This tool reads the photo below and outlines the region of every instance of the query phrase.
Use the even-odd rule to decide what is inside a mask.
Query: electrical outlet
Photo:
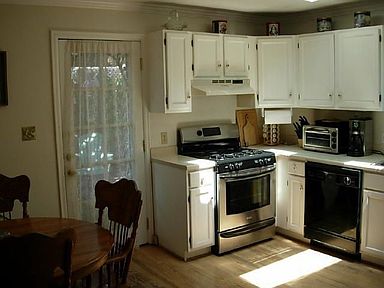
[[[162,132],[160,133],[161,139],[161,144],[163,144],[163,145],[168,143],[167,134],[167,132]]]
[[[36,128],[35,126],[31,126],[29,127],[23,127],[21,128],[22,132],[22,141],[27,141],[36,140]]]

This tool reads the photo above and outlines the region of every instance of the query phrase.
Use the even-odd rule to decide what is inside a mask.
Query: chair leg
[[[108,287],[111,287],[111,264],[107,264],[107,277]]]
[[[92,288],[92,274],[91,274],[87,276],[86,279],[86,288]]]
[[[132,259],[133,251],[132,249],[124,261],[123,269],[124,269],[122,273],[122,284],[124,284],[128,281],[127,280],[129,269],[130,264]]]
[[[99,269],[98,274],[99,280],[98,287],[101,288],[103,287],[103,266]]]

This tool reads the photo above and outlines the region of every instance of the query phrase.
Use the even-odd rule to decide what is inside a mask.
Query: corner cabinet
[[[296,59],[296,44],[296,36],[276,36],[278,37],[261,38],[257,38],[258,70],[258,101],[259,107],[292,107],[294,103],[294,99],[296,76],[296,67],[295,63]]]
[[[365,172],[364,175],[364,181],[363,200],[361,232],[361,251],[363,259],[364,259],[384,265],[384,232],[382,223],[384,218],[384,176],[377,174]]]
[[[149,100],[149,112],[170,113],[192,112],[191,93],[192,67],[192,34],[189,32],[164,30],[150,33],[146,36],[145,45],[145,73],[147,82],[145,86],[145,92],[148,96]]]
[[[185,260],[192,257],[203,254],[210,253],[210,247],[214,245],[214,206],[215,174],[212,168],[189,172],[184,165],[176,165],[153,161],[152,163],[155,233],[157,237],[158,244],[173,253],[179,256]]]
[[[336,31],[335,34],[335,60],[336,58],[335,67],[335,89],[336,93],[335,104],[335,108],[344,109],[373,111],[382,109],[381,97],[382,93],[381,73],[383,64],[382,53],[383,51],[381,39],[382,31],[382,25],[362,28]]]
[[[195,79],[202,78],[215,78],[232,77],[236,78],[241,77],[247,77],[249,68],[248,59],[249,42],[247,36],[237,36],[223,35],[204,33],[193,33],[193,74]]]
[[[298,69],[298,96],[297,103],[299,107],[312,108],[334,108],[334,33],[322,32],[325,34],[314,34],[300,35],[298,38],[298,49],[299,47],[298,58],[299,62]]]

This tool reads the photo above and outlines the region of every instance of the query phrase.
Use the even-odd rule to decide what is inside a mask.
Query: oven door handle
[[[259,178],[266,176],[266,175],[271,173],[275,168],[274,166],[273,168],[269,168],[265,170],[261,173],[260,172],[244,173],[243,175],[239,174],[241,175],[238,174],[234,176],[233,174],[225,174],[227,173],[220,175],[219,173],[219,177],[227,182],[232,182],[242,180],[248,180],[252,179]]]

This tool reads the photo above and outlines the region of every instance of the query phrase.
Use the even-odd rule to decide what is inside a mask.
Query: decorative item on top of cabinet
[[[358,28],[368,26],[371,24],[371,16],[370,11],[358,11],[354,13],[354,24],[356,28]]]
[[[213,21],[212,22],[212,32],[215,33],[226,34],[227,32],[227,20],[215,20]]]
[[[237,77],[248,78],[249,62],[248,64],[249,45],[247,36],[239,36],[205,33],[193,33],[193,57],[194,61],[193,66],[193,73],[195,78],[208,78]]]
[[[319,17],[321,18],[317,18],[317,31],[320,32],[328,31],[332,30],[332,18],[330,17]]]
[[[262,143],[262,136],[261,132],[262,128],[262,116],[257,113],[256,109],[249,109],[245,110],[236,110],[236,121],[239,129],[240,143],[242,147],[245,147],[260,144]]]
[[[270,22],[266,24],[266,35],[271,36],[276,36],[280,34],[280,23],[278,22]]]
[[[145,67],[146,75],[145,80],[149,95],[149,112],[172,113],[191,112],[192,108],[191,99],[192,59],[192,34],[189,32],[164,30],[146,34]]]
[[[296,36],[278,36],[274,37],[262,38],[257,37],[258,59],[258,81],[259,83],[258,104],[260,108],[276,108],[292,107],[294,101],[294,97],[296,77],[296,70],[295,66],[296,58],[296,49],[294,49],[296,45]]]
[[[169,15],[167,23],[162,26],[165,28],[171,30],[182,30],[187,27],[180,18],[177,10],[172,10]]]

